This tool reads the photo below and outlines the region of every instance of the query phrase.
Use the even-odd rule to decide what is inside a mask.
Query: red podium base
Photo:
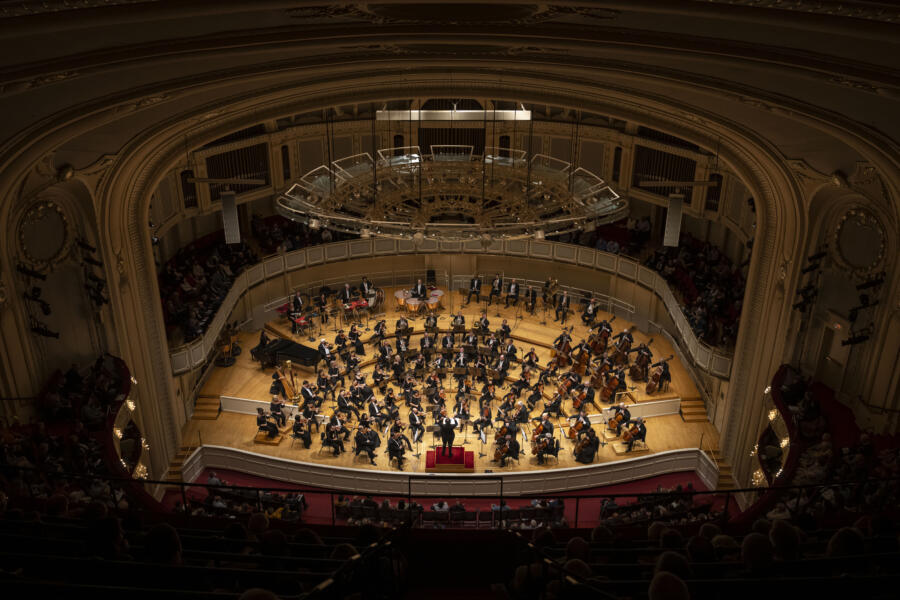
[[[425,472],[448,473],[474,473],[474,452],[470,451],[465,451],[462,446],[454,446],[450,456],[441,455],[441,448],[426,451]]]

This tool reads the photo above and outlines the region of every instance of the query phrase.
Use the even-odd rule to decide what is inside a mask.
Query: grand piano
[[[320,358],[318,350],[303,345],[286,339],[273,339],[263,348],[255,348],[250,352],[253,358],[260,361],[262,367],[271,368],[279,363],[289,360],[293,363],[312,368],[317,364]]]

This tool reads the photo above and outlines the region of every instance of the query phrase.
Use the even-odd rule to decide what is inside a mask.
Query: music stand
[[[546,316],[548,311],[548,302],[544,299],[542,297],[542,305],[543,303],[542,311],[542,315],[541,319],[540,324],[546,326],[547,324]]]
[[[483,426],[482,429],[479,433],[479,440],[481,441],[481,445],[478,456],[481,458],[487,456],[483,451],[485,444],[486,433],[483,437],[481,434],[482,434],[484,430]]]
[[[459,419],[461,425],[465,431],[464,432],[464,439],[462,444],[465,445],[469,444],[468,439],[467,441],[468,427],[467,427],[469,420],[470,419],[466,418],[464,419]]]

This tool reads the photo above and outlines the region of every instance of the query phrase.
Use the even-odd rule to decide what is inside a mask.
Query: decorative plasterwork
[[[30,268],[45,272],[66,258],[71,248],[74,237],[70,220],[60,205],[50,200],[40,200],[29,207],[20,219],[17,228],[18,249],[22,259]]]
[[[883,5],[875,6],[868,2],[860,2],[852,0],[702,0],[709,4],[721,4],[746,7],[757,9],[771,9],[812,14],[861,19],[891,23],[900,23],[900,10]]]
[[[17,17],[51,13],[65,12],[77,9],[93,9],[125,5],[144,4],[158,2],[157,0],[29,0],[20,0],[16,2],[4,3],[0,8],[0,17]]]
[[[834,229],[830,246],[834,260],[838,267],[856,278],[861,279],[880,270],[884,266],[885,250],[888,242],[883,224],[873,213],[862,207],[855,207],[843,213]]]
[[[544,23],[568,16],[574,16],[600,21],[615,19],[622,13],[616,9],[554,5],[549,3],[539,4],[488,4],[474,5],[478,9],[467,10],[465,5],[433,3],[409,4],[373,3],[358,3],[327,4],[286,9],[285,14],[291,18],[312,21],[337,19],[364,22],[376,25],[402,25],[406,24],[452,26],[487,23],[503,26],[520,26]]]

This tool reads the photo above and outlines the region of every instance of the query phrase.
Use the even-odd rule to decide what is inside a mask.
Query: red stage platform
[[[426,472],[447,473],[474,473],[474,452],[470,451],[465,451],[462,446],[453,446],[451,456],[441,455],[441,449],[426,451],[426,464],[425,468]]]

